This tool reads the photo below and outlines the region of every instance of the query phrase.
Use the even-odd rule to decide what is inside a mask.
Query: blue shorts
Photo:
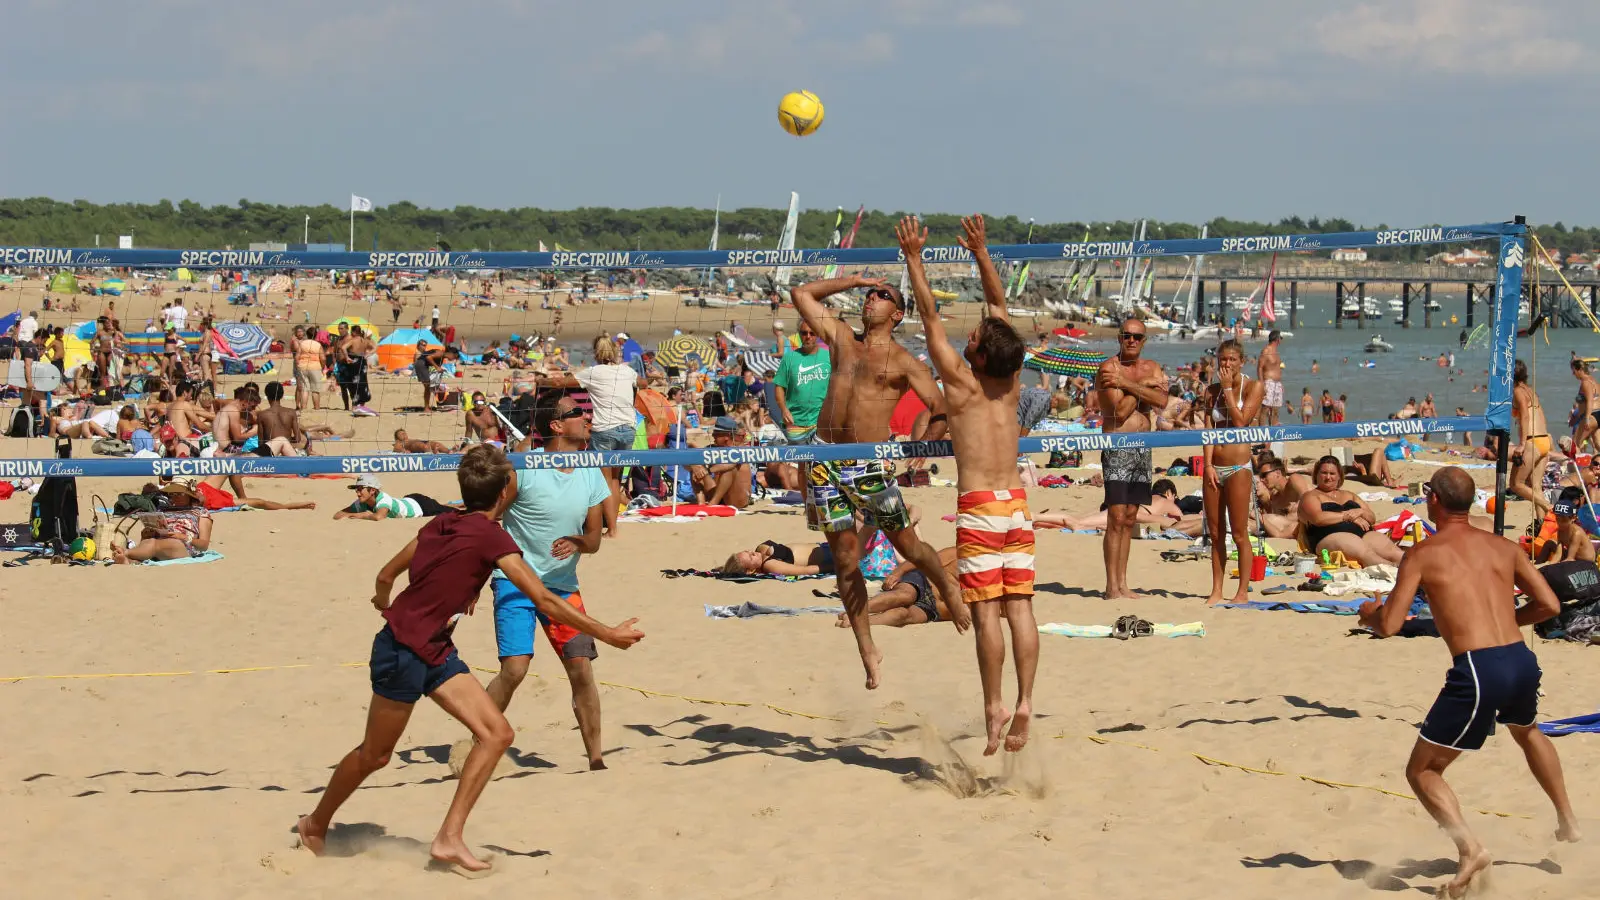
[[[1503,646],[1475,650],[1457,655],[1447,675],[1444,687],[1420,727],[1420,737],[1427,742],[1456,750],[1471,751],[1480,749],[1495,729],[1495,722],[1527,728],[1536,723],[1541,672],[1535,654],[1521,641]]]
[[[397,702],[414,704],[424,696],[432,693],[446,681],[455,676],[469,672],[468,666],[461,660],[453,646],[444,661],[436,666],[430,666],[410,648],[398,642],[390,628],[386,625],[374,638],[369,665],[370,678],[374,694]]]
[[[597,659],[597,649],[593,638],[568,626],[552,622],[508,578],[493,578],[491,582],[494,598],[495,627],[498,655],[502,659],[513,656],[532,656],[534,652],[534,636],[536,626],[545,632],[558,656],[563,659],[580,658]],[[559,597],[578,609],[584,611],[581,593],[552,591]]]
[[[608,429],[591,432],[588,449],[592,451],[604,451],[629,450],[633,448],[637,432],[635,425],[626,425]]]

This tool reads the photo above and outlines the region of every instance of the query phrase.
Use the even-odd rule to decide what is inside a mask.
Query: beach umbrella
[[[177,281],[186,283],[195,281],[193,273],[188,268],[180,267],[175,271],[174,276]]]
[[[97,322],[93,321],[77,323],[70,327],[70,332],[80,339],[87,341],[93,338],[97,332]]]
[[[1028,351],[1025,358],[1024,367],[1060,375],[1077,376],[1092,378],[1096,373],[1100,364],[1107,359],[1109,355],[1085,350],[1054,348],[1041,352]]]
[[[99,286],[99,293],[116,296],[120,296],[126,288],[126,283],[122,279],[115,278],[102,281]]]
[[[64,369],[71,370],[90,361],[91,357],[90,347],[85,340],[78,338],[74,335],[66,334],[63,338],[64,357],[62,363]]]
[[[714,363],[717,357],[714,345],[704,339],[686,335],[675,335],[658,343],[656,350],[658,360],[665,366],[676,368],[688,368],[689,356],[695,356],[703,364]]]
[[[1073,326],[1067,326],[1054,329],[1052,335],[1063,337],[1081,338],[1087,336],[1087,332],[1083,329]]]
[[[779,360],[771,354],[764,351],[752,350],[743,352],[741,357],[747,366],[759,376],[765,377],[775,372],[779,365]]]
[[[361,328],[364,334],[376,337],[378,333],[377,329],[367,320],[358,316],[344,316],[335,320],[327,326],[330,332],[336,332],[340,324],[347,323],[351,326],[352,330],[357,327]],[[411,343],[414,347],[415,340]]]
[[[271,339],[267,332],[258,325],[243,323],[230,323],[220,323],[216,329],[222,340],[232,352],[242,359],[250,359],[264,355],[269,351]]]

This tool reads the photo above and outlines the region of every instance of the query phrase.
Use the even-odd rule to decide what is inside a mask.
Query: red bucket
[[[1266,557],[1262,555],[1255,555],[1252,559],[1250,578],[1251,581],[1260,581],[1264,580],[1266,573]]]

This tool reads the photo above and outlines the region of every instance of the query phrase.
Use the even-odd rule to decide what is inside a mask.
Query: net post
[[[1509,454],[1511,450],[1512,377],[1516,358],[1518,299],[1521,294],[1526,248],[1526,217],[1518,214],[1507,226],[1501,237],[1494,287],[1493,330],[1489,390],[1486,418],[1498,446],[1496,465],[1494,530],[1497,535],[1503,533],[1505,526],[1505,495]]]

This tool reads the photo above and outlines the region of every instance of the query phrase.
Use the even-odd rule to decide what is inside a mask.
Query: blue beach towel
[[[191,557],[168,560],[153,560],[147,561],[142,565],[155,566],[165,566],[207,563],[225,559],[224,555],[216,551],[207,550],[199,557]]]

